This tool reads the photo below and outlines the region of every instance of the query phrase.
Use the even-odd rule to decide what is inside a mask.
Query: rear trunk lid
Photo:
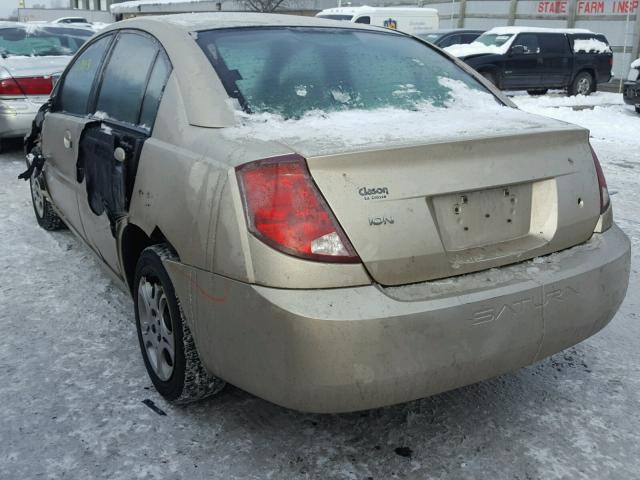
[[[57,55],[55,56],[10,56],[0,59],[0,67],[4,68],[9,74],[15,78],[20,77],[34,77],[51,76],[62,72],[72,57],[65,55]]]
[[[306,155],[311,174],[372,277],[382,285],[398,285],[452,276],[513,263],[567,248],[587,240],[592,234],[600,213],[598,186],[586,130],[540,118],[526,129],[515,129],[515,133],[501,132],[497,124],[494,133],[483,135],[453,132],[421,145],[391,145],[343,153],[315,154],[312,143],[298,143],[297,150]]]

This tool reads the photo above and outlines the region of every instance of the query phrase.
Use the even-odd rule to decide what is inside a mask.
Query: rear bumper
[[[43,102],[26,99],[14,99],[10,100],[0,100],[0,138],[23,137],[30,131],[32,122]]]
[[[630,242],[616,225],[580,246],[533,261],[441,281],[390,288],[375,286],[320,290],[284,290],[244,284],[177,264],[166,264],[196,336],[197,347],[208,370],[235,385],[275,403],[298,410],[320,412],[342,412],[373,408],[417,399],[486,379],[530,364],[577,343],[599,331],[611,320],[626,294],[630,264]]]
[[[640,83],[636,82],[625,82],[623,92],[623,96],[625,103],[632,105],[640,105]]]

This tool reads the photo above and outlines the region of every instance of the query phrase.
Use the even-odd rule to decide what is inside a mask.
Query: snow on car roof
[[[389,11],[398,11],[414,13],[423,13],[421,12],[437,13],[437,9],[432,8],[414,7],[376,7],[365,5],[361,6],[355,7],[341,7],[325,9],[318,13],[319,15],[326,14],[352,14],[371,11],[378,11],[382,12]]]
[[[276,14],[239,12],[199,12],[179,14],[146,16],[137,17],[112,24],[116,27],[143,25],[147,22],[151,22],[174,26],[187,31],[199,31],[225,28],[242,27],[277,26],[329,27],[352,29],[356,28],[380,32],[382,28],[362,24],[303,16]],[[384,30],[391,33],[401,34],[392,30]],[[112,5],[112,7],[124,5],[123,3]],[[139,2],[148,0],[135,0]]]
[[[640,58],[637,59],[631,63],[630,67],[633,68],[640,68]]]
[[[591,34],[595,33],[587,29],[582,29],[572,28],[573,29],[562,28],[529,27],[526,26],[510,26],[506,27],[496,27],[484,33],[489,34],[493,34],[502,35],[524,33],[555,33],[578,34]]]

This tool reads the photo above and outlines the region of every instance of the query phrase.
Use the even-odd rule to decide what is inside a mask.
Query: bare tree
[[[252,11],[259,12],[270,13],[275,11],[281,7],[288,0],[244,0],[243,2],[248,9]]]

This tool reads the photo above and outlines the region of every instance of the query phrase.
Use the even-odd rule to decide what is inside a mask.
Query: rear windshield
[[[42,27],[38,26],[27,29],[20,27],[4,28],[0,29],[0,53],[3,57],[12,56],[44,56],[73,55],[93,33],[87,30],[72,28]]]
[[[223,83],[230,97],[237,99],[244,110],[250,113],[275,113],[287,118],[297,118],[311,111],[330,111],[392,107],[407,110],[414,110],[426,104],[443,107],[449,96],[448,79],[458,81],[473,89],[487,92],[478,82],[452,62],[421,42],[400,34],[349,29],[323,28],[241,28],[199,32],[197,41],[210,60]]]

